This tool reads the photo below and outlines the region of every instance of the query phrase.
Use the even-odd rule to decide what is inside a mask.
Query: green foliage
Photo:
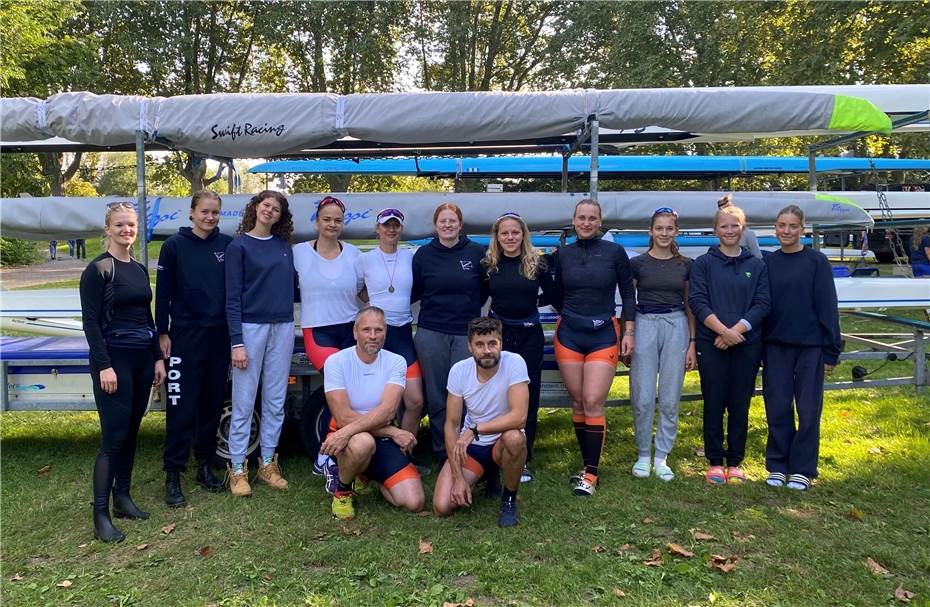
[[[1,154],[0,159],[0,194],[4,197],[17,197],[21,192],[34,196],[49,196],[49,184],[42,176],[42,168],[36,156],[32,154]]]
[[[5,266],[29,265],[38,261],[39,257],[38,243],[34,241],[6,238],[0,237],[0,265]]]
[[[94,197],[98,196],[98,192],[92,183],[76,178],[69,181],[64,184],[64,196],[81,197]]]

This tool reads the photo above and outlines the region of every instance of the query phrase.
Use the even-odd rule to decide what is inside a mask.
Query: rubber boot
[[[225,483],[214,475],[208,461],[204,460],[198,462],[198,469],[196,479],[197,484],[210,492],[216,493],[225,491]]]
[[[186,500],[181,487],[180,472],[174,471],[166,472],[165,491],[165,502],[169,507],[176,508],[186,506]]]
[[[135,504],[128,491],[122,491],[114,490],[113,495],[113,516],[117,518],[121,518],[145,520],[149,518],[150,514],[142,510]]]
[[[94,508],[93,512],[94,526],[94,537],[104,542],[122,542],[125,538],[125,534],[113,525],[108,509],[102,509]]]

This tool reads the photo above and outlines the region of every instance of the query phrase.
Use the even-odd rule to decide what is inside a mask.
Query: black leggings
[[[503,349],[520,355],[526,363],[529,380],[529,405],[525,431],[527,439],[527,457],[528,461],[532,458],[533,446],[535,441],[541,386],[541,376],[545,338],[541,324],[530,327],[514,326],[503,326]]]
[[[117,377],[117,390],[112,394],[105,393],[100,386],[99,371],[92,371],[93,389],[101,426],[101,446],[94,465],[93,484],[94,495],[93,504],[95,509],[108,510],[110,493],[124,494],[129,492],[136,447],[136,440],[140,424],[147,405],[154,376],[154,363],[151,348],[129,349],[108,347],[108,353]]]

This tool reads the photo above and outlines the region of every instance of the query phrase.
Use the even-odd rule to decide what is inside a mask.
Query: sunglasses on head
[[[402,211],[398,209],[394,208],[386,208],[381,211],[377,216],[377,220],[387,217],[397,217],[400,221],[404,221],[405,217]]]
[[[660,214],[670,214],[677,218],[679,214],[675,210],[669,207],[661,207],[654,210],[653,217]]]
[[[134,210],[133,204],[128,202],[111,202],[106,205],[108,209],[112,209],[125,208],[130,210]]]
[[[339,207],[342,212],[345,213],[345,206],[343,202],[337,198],[329,196],[327,196],[320,201],[318,205],[318,210],[329,204],[334,204]]]

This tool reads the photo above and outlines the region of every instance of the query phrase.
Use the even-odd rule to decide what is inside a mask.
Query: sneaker
[[[352,485],[353,493],[363,496],[372,494],[373,484],[375,484],[362,476],[357,476]]]
[[[517,507],[516,500],[506,500],[501,502],[500,513],[498,521],[498,525],[503,528],[516,526],[519,522],[518,508]]]
[[[526,483],[532,481],[534,477],[532,472],[525,466],[521,475],[520,479],[520,483]]]
[[[338,468],[336,460],[328,457],[323,467],[323,469],[325,480],[324,488],[327,493],[335,496],[339,485],[339,479]]]
[[[243,463],[243,470],[237,473],[233,471],[231,465],[227,464],[227,475],[230,492],[234,497],[247,497],[252,495],[252,489],[248,481],[248,461]]]
[[[575,485],[572,490],[572,494],[576,496],[590,497],[594,495],[598,481],[597,477],[586,473]]]
[[[256,480],[264,483],[277,490],[286,490],[288,487],[288,483],[283,477],[278,462],[278,456],[276,453],[269,464],[260,463],[256,476]]]
[[[784,487],[786,483],[787,478],[785,474],[780,472],[770,472],[765,482],[768,486],[777,488]]]
[[[332,500],[332,513],[335,518],[342,520],[348,520],[353,518],[355,513],[353,502],[353,496],[351,492],[343,493],[334,494]]]
[[[320,458],[317,458],[314,462],[312,468],[312,474],[315,476],[324,476],[324,465],[325,461],[323,462],[320,461]]]
[[[812,481],[806,476],[799,474],[792,474],[788,477],[788,481],[786,487],[793,490],[802,491],[806,491],[811,487]]]
[[[585,470],[586,469],[582,468],[570,476],[569,480],[569,484],[574,487],[576,485],[584,478],[585,474]]]

